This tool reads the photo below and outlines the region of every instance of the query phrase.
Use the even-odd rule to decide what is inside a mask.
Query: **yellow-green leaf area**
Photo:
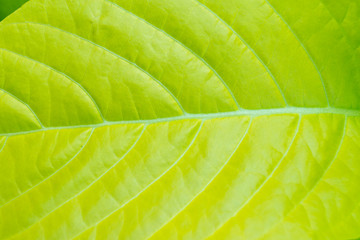
[[[360,16],[360,2],[353,0],[220,0],[31,0],[0,22],[0,239],[55,239],[110,239],[156,240],[249,239],[296,239],[356,239],[360,237]],[[6,6],[0,5],[0,13]]]

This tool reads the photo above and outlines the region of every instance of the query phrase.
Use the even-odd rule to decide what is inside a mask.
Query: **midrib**
[[[66,126],[52,127],[48,127],[32,130],[9,133],[0,133],[0,136],[11,136],[24,134],[37,132],[49,130],[64,129],[79,128],[95,128],[104,126],[108,126],[120,124],[129,124],[133,123],[142,124],[150,124],[154,123],[165,122],[188,119],[210,119],[227,117],[242,116],[257,116],[279,114],[318,114],[325,113],[340,114],[348,116],[360,116],[360,109],[355,109],[335,108],[331,107],[321,108],[312,108],[290,107],[283,108],[264,109],[252,110],[247,110],[243,109],[235,111],[229,112],[218,113],[198,114],[188,114],[173,117],[152,119],[144,120],[135,120],[113,121],[108,121],[96,124]]]

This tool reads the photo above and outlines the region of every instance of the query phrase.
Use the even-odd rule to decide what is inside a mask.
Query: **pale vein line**
[[[37,220],[37,222],[33,223],[14,235],[10,237],[13,237],[23,233],[29,229],[33,226],[37,224],[40,224],[41,226],[41,221],[54,212],[58,209],[60,208],[73,199],[74,199],[77,197],[92,186],[94,184],[97,182],[104,176],[120,162],[135,146],[138,142],[145,131],[147,125],[144,125],[144,126],[141,132],[138,137],[129,149],[125,152],[121,158],[117,161],[108,169],[102,174],[93,181],[93,182],[78,193],[73,196],[55,208],[44,216]]]
[[[273,229],[285,220],[286,216],[287,216],[307,199],[312,192],[321,181],[322,179],[329,170],[335,161],[336,160],[341,148],[346,135],[347,117],[346,115],[345,117],[343,131],[343,133],[336,152],[333,158],[326,167],[316,181],[313,186],[310,187],[310,188],[304,197],[288,211],[288,213],[283,216],[283,218],[265,232],[263,235],[264,236],[270,232]]]
[[[129,64],[134,66],[134,67],[138,69],[148,76],[156,83],[164,89],[173,99],[178,105],[179,107],[186,116],[187,113],[183,107],[175,96],[161,81],[157,79],[152,75],[134,62],[133,62],[102,46],[88,39],[74,33],[66,31],[60,28],[47,24],[40,23],[28,21],[24,21],[26,22],[15,22],[4,25],[19,25],[23,24],[36,25],[42,26],[56,30],[72,36],[79,39],[89,43],[107,52]]]
[[[89,97],[91,102],[93,103],[97,110],[100,116],[104,122],[106,121],[101,111],[100,112],[100,108],[97,103],[92,96],[82,85],[66,74],[65,73],[58,70],[45,63],[41,62],[30,57],[13,51],[5,48],[0,48],[0,50],[5,51],[9,53],[13,54],[20,57],[36,63],[41,65],[51,70],[52,71],[61,75],[68,79],[75,84],[80,87],[81,90]]]
[[[262,65],[268,73],[273,80],[283,98],[284,102],[286,106],[289,106],[286,99],[285,95],[280,86],[278,82],[268,67],[264,62],[258,55],[254,49],[243,39],[237,31],[236,31],[223,19],[212,10],[204,4],[202,3],[198,0],[193,0],[195,1],[201,6],[205,9],[209,11],[211,13],[222,22],[239,38],[245,45],[254,55]]]
[[[251,124],[253,120],[253,118],[251,118],[249,122],[246,130],[244,134],[240,139],[240,140],[234,150],[229,157],[219,169],[206,185],[183,207],[173,216],[166,222],[148,238],[150,238],[158,232],[159,232],[177,216],[187,208],[196,198],[200,196],[200,194],[204,192],[216,178],[223,170],[233,156],[236,152],[247,135],[250,129]]]
[[[30,188],[20,194],[19,195],[0,205],[0,209],[7,205],[13,201],[24,195],[30,191],[34,189],[49,179],[56,174],[62,169],[67,166],[70,162],[77,157],[79,153],[83,150],[89,141],[94,131],[94,129],[93,128],[87,139],[83,145],[79,150],[72,158],[50,175],[43,179],[39,182],[34,185]]]
[[[222,223],[212,234],[207,237],[208,238],[209,238],[215,234],[217,232],[229,221],[239,213],[253,198],[256,194],[260,192],[260,191],[266,184],[271,178],[277,170],[281,164],[288,154],[293,144],[294,143],[299,132],[302,117],[303,116],[299,115],[299,119],[297,125],[297,126],[292,139],[282,157],[278,162],[272,171],[268,176],[262,183],[249,197],[240,207],[233,215],[233,216],[229,218],[226,222]]]
[[[237,105],[238,109],[242,109],[231,89],[224,80],[212,66],[202,57],[189,47],[162,29],[157,27],[151,23],[146,20],[146,19],[139,16],[134,13],[115,3],[109,0],[103,0],[119,8],[131,15],[155,29],[163,33],[164,33],[164,35],[168,37],[180,45],[205,64],[219,79],[228,91],[231,96],[232,97],[235,104]]]
[[[25,102],[18,97],[13,94],[2,88],[0,88],[0,91],[2,91],[9,95],[27,107],[29,110],[34,116],[41,128],[45,128],[44,126],[32,108]]]
[[[9,138],[10,137],[5,137],[5,141],[4,141],[3,145],[0,150],[0,153],[4,150],[5,146],[6,145]]]
[[[133,200],[135,199],[149,188],[157,181],[162,177],[174,167],[176,166],[176,165],[185,155],[195,142],[203,126],[204,122],[205,121],[202,121],[197,131],[192,140],[188,146],[178,159],[167,169],[160,175],[156,178],[147,186],[142,190],[123,204],[118,208],[108,214],[108,215],[101,219],[97,222],[75,236],[72,238],[74,239],[83,233],[97,225],[105,220],[115,213],[123,208],[129,203]]]
[[[313,58],[303,43],[291,27],[283,17],[279,13],[268,0],[264,0],[273,10],[285,24],[303,48],[305,52],[308,56],[310,60],[314,66],[319,75],[323,88],[327,102],[328,106],[330,106],[329,98],[327,93],[324,80],[322,75],[318,67]]]
[[[115,121],[98,124],[79,125],[75,125],[55,127],[48,127],[44,129],[33,130],[16,132],[10,133],[0,133],[0,136],[12,136],[37,132],[58,129],[69,129],[87,127],[97,127],[110,126],[120,124],[126,124],[137,123],[150,124],[157,123],[174,121],[178,120],[197,119],[211,119],[228,117],[245,116],[260,116],[280,114],[337,114],[349,116],[360,116],[360,110],[353,109],[331,108],[333,107],[323,108],[314,108],[292,107],[288,107],[284,108],[263,109],[253,110],[247,110],[243,109],[238,111],[228,112],[211,113],[203,114],[191,114],[173,117],[151,119],[135,120],[131,120]]]

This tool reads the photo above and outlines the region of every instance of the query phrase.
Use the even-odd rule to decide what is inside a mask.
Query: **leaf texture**
[[[0,21],[2,20],[13,12],[20,7],[22,7],[20,6],[29,0],[10,0],[12,1],[6,0],[0,0]]]
[[[360,2],[353,0],[306,0],[302,1],[252,0],[31,0],[0,23],[0,239],[327,239],[354,239],[360,237],[360,30]]]

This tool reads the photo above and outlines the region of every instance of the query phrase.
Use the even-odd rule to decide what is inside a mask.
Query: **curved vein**
[[[249,131],[253,118],[251,118],[248,125],[246,130],[244,134],[240,139],[239,143],[237,145],[234,150],[229,157],[210,180],[204,187],[201,191],[196,194],[186,205],[165,223],[148,238],[150,238],[158,232],[163,228],[170,222],[178,215],[188,206],[198,197],[200,196],[200,194],[204,192],[216,178],[222,171],[225,167],[232,157],[236,152],[240,146],[244,139],[247,135]]]
[[[313,58],[303,43],[291,27],[287,22],[273,6],[268,0],[264,0],[272,9],[279,17],[285,24],[297,40],[300,44],[303,49],[308,56],[310,60],[314,66],[321,80],[321,81],[326,98],[328,106],[330,106],[329,98],[327,93],[324,80],[322,75],[318,67]]]
[[[98,44],[88,39],[74,33],[66,31],[60,28],[47,24],[40,23],[28,21],[24,21],[26,22],[15,22],[4,25],[19,25],[23,24],[36,25],[42,26],[56,30],[72,36],[79,39],[89,43],[109,53],[127,63],[134,66],[135,67],[144,73],[148,76],[155,82],[163,88],[175,101],[178,105],[181,110],[182,110],[183,114],[187,114],[183,107],[179,101],[175,96],[161,81],[157,79],[151,74],[141,67],[134,62],[131,61],[104,47],[104,46]]]
[[[49,179],[53,176],[57,174],[60,170],[67,166],[72,160],[76,158],[85,147],[89,141],[95,129],[93,128],[86,141],[76,154],[68,161],[54,172],[50,175],[46,177],[39,182],[34,185],[30,188],[20,194],[19,195],[0,205],[0,209],[12,202],[20,197],[24,195],[30,191],[34,189]]]
[[[114,214],[118,211],[123,208],[128,204],[135,199],[149,188],[157,181],[174,167],[175,167],[177,163],[181,160],[195,142],[203,126],[204,122],[205,121],[202,121],[197,131],[192,140],[188,146],[185,150],[175,162],[167,169],[160,175],[156,178],[147,186],[142,190],[135,195],[135,196],[131,198],[119,207],[97,222],[83,231],[77,234],[73,239],[77,237],[89,229],[97,225],[105,220],[113,214]]]
[[[145,23],[160,32],[164,33],[164,35],[168,37],[177,43],[193,55],[202,62],[215,74],[225,87],[228,91],[231,96],[232,96],[233,100],[238,108],[238,109],[242,109],[233,93],[231,89],[226,83],[224,80],[212,66],[202,57],[189,47],[187,46],[179,40],[174,37],[162,29],[157,27],[151,23],[149,22],[144,18],[137,15],[132,12],[113,2],[109,0],[103,0],[107,2],[108,2],[114,6],[119,8],[131,15],[135,17],[139,20]]]
[[[79,192],[55,208],[44,216],[37,220],[37,222],[31,224],[21,231],[10,237],[13,237],[18,235],[26,231],[36,224],[41,224],[41,221],[54,212],[58,209],[60,208],[73,199],[74,199],[80,195],[85,191],[91,187],[91,186],[97,182],[104,176],[120,162],[135,146],[142,136],[147,126],[145,124],[141,132],[138,137],[131,146],[123,155],[118,161],[117,161],[109,168],[102,174],[98,177],[90,184]]]
[[[16,52],[5,48],[0,48],[0,50],[5,51],[18,56],[22,58],[26,59],[41,65],[49,69],[54,72],[63,76],[68,79],[75,84],[80,87],[83,92],[90,98],[90,101],[92,101],[98,112],[103,121],[106,121],[97,103],[89,92],[79,83],[69,76],[63,72],[59,71],[59,70],[54,68],[47,64],[34,59],[30,57]]]
[[[0,149],[0,153],[3,151],[7,142],[9,137],[6,137],[4,142],[1,148]]]
[[[43,129],[45,128],[41,121],[40,120],[37,115],[31,107],[26,103],[18,97],[15,95],[2,88],[0,88],[0,90],[4,92],[12,97],[27,107],[32,114],[33,114],[35,118],[38,122],[38,123],[41,127]]]
[[[303,203],[312,192],[315,188],[321,181],[323,177],[328,171],[337,158],[337,157],[339,153],[346,134],[347,116],[345,116],[343,131],[343,133],[336,152],[333,158],[325,168],[322,173],[318,178],[314,184],[310,188],[303,198],[296,204],[294,204],[292,208],[288,211],[288,213],[284,215],[280,221],[279,221],[264,233],[263,236],[264,236],[281,223],[285,220],[286,216],[288,216],[295,208]]]
[[[216,229],[209,237],[213,236],[216,232],[220,230],[231,218],[236,216],[252,199],[265,185],[271,178],[277,170],[283,161],[286,157],[290,150],[299,132],[302,115],[298,115],[300,116],[298,122],[294,135],[288,147],[284,153],[282,157],[278,162],[272,171],[268,176],[262,183],[249,197],[247,201],[242,204],[239,209],[235,212],[233,216]]]
[[[286,106],[290,106],[288,104],[284,93],[280,87],[279,83],[278,82],[268,67],[264,62],[258,55],[254,49],[241,37],[239,33],[232,28],[227,22],[218,15],[211,9],[209,7],[202,3],[198,0],[194,0],[192,1],[196,1],[198,4],[211,13],[229,28],[245,45],[254,55],[262,65],[265,69],[269,75],[273,80],[279,91],[282,96],[283,99]]]

